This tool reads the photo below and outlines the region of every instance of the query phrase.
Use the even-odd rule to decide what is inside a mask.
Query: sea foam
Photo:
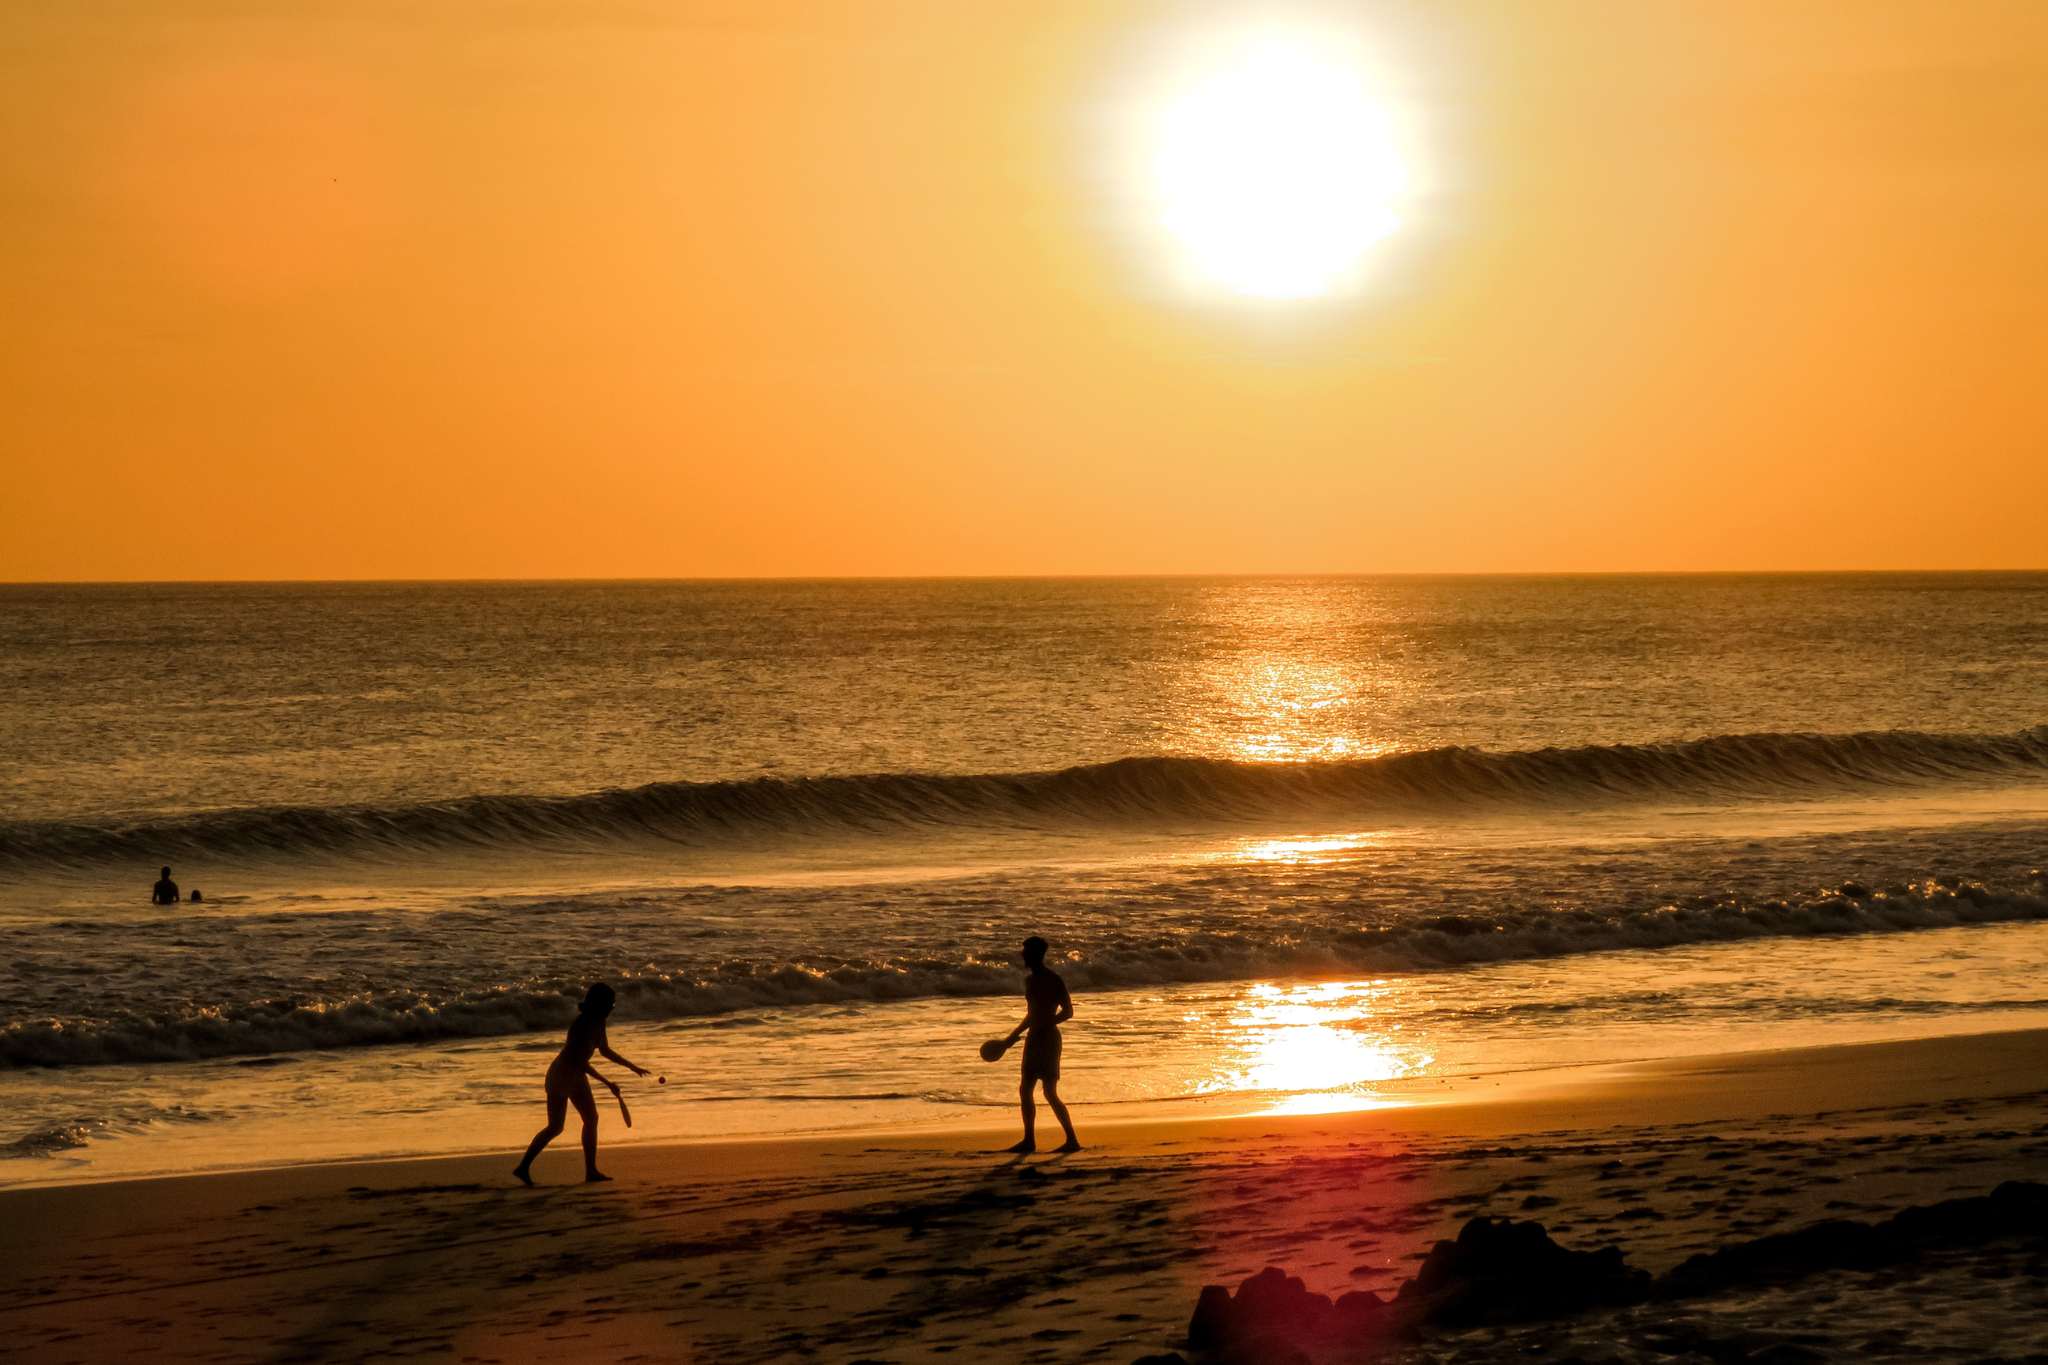
[[[1698,898],[1639,909],[1521,909],[1492,914],[1421,914],[1369,928],[1298,924],[1285,933],[1215,933],[1196,941],[1119,936],[1083,945],[1061,968],[1076,991],[1262,978],[1415,972],[1487,963],[1745,940],[1877,934],[1938,927],[2048,919],[2048,885],[2038,875],[2030,886],[1996,890],[1974,882],[1929,881],[1875,888],[1851,882],[1796,899]],[[337,994],[255,997],[137,1009],[102,1018],[17,1018],[0,1027],[0,1067],[153,1062],[506,1035],[561,1028],[574,1016],[581,977],[447,987],[429,978]],[[868,959],[726,957],[687,971],[643,969],[614,974],[621,1020],[659,1020],[712,1016],[762,1008],[1013,994],[1017,969],[1007,960],[936,950],[914,955]]]

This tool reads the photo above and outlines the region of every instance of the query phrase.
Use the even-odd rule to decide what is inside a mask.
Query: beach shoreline
[[[1391,1291],[1427,1246],[1476,1212],[1540,1218],[1565,1245],[1618,1244],[1653,1271],[1732,1239],[1830,1217],[1872,1216],[2048,1173],[2041,1098],[2048,1089],[2048,1029],[1581,1067],[1503,1079],[1497,1095],[1469,1087],[1448,1101],[1315,1114],[1094,1121],[1083,1103],[1075,1111],[1088,1150],[1072,1158],[1001,1156],[1010,1129],[622,1146],[604,1154],[614,1185],[574,1185],[573,1141],[541,1161],[538,1192],[514,1186],[511,1153],[325,1164],[0,1191],[0,1264],[17,1289],[0,1313],[21,1360],[90,1360],[146,1349],[172,1359],[519,1358],[536,1353],[765,1360],[804,1349],[827,1359],[1019,1358],[1128,1360],[1169,1348],[1201,1288],[1278,1264],[1320,1292]]]

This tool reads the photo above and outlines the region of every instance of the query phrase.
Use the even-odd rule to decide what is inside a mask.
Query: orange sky
[[[1353,297],[1258,307],[1169,289],[1110,144],[1163,41],[1250,7],[939,0],[441,0],[113,0],[0,8],[1,579],[2048,567],[2048,5],[2035,0],[1388,3],[1321,7],[1365,35],[1411,142],[1418,191]]]

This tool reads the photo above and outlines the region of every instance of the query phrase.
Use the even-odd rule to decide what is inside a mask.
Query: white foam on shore
[[[1670,950],[1647,978],[1635,953],[1590,954],[1562,974],[1541,963],[1502,963],[1453,974],[1198,984],[1082,992],[1068,1035],[1063,1091],[1087,1118],[1323,1111],[1417,1102],[1498,1084],[1511,1072],[1826,1043],[1849,1043],[2048,1025],[2048,994],[2038,990],[2037,964],[2048,951],[2048,922],[1952,928],[1880,939],[1698,945]],[[26,1142],[0,1165],[0,1184],[65,1182],[184,1171],[519,1147],[540,1122],[540,1077],[560,1038],[552,1032],[391,1049],[355,1049],[167,1066],[109,1066],[0,1073],[0,1093],[21,1126],[0,1130],[0,1143]],[[614,1047],[671,1079],[665,1088],[624,1077],[636,1122],[628,1132],[608,1106],[600,1114],[606,1143],[1004,1126],[1014,1113],[1015,1071],[975,1060],[977,1042],[1015,1022],[1013,999],[928,999],[804,1006],[657,1022],[616,1022]]]

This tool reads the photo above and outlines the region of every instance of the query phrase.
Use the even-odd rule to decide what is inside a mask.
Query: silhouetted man
[[[152,895],[153,904],[161,906],[178,904],[181,899],[179,887],[171,878],[171,868],[166,866],[161,869],[161,876],[153,888]]]
[[[1081,1149],[1067,1110],[1058,1095],[1062,1041],[1058,1026],[1074,1016],[1072,1000],[1062,979],[1044,965],[1048,947],[1046,940],[1033,935],[1022,944],[1023,960],[1028,970],[1025,987],[1027,1014],[1005,1043],[1013,1044],[1020,1035],[1025,1037],[1021,1068],[1020,1096],[1024,1138],[1009,1150],[1021,1154],[1035,1151],[1035,1112],[1033,1086],[1042,1084],[1045,1098],[1065,1132],[1066,1140],[1058,1150],[1069,1153]]]

